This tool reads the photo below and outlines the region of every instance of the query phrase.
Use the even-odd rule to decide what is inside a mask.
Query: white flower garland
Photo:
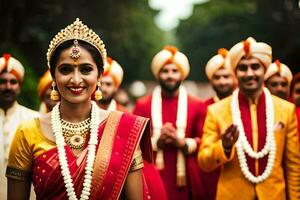
[[[236,143],[236,148],[241,170],[244,175],[250,182],[254,183],[258,183],[263,181],[268,178],[272,171],[274,164],[276,152],[276,145],[274,135],[274,109],[273,100],[271,95],[268,89],[264,88],[263,87],[263,91],[265,95],[266,105],[266,127],[267,131],[266,136],[266,143],[261,151],[257,152],[253,150],[246,137],[241,117],[239,106],[238,95],[239,91],[238,89],[233,92],[231,103],[231,108],[233,120],[233,123],[237,125],[239,132],[239,137]],[[262,174],[258,176],[254,176],[249,170],[247,163],[246,157],[245,153],[252,158],[258,159],[262,158],[268,154],[268,159],[267,164],[265,170]]]
[[[158,169],[160,170],[164,168],[164,164],[163,151],[156,146],[157,141],[160,136],[160,132],[162,127],[162,107],[161,86],[155,87],[152,95],[151,112],[151,116],[153,128],[152,146],[155,147],[152,149],[157,150],[156,162],[155,162]],[[182,139],[185,137],[185,133],[187,120],[187,107],[188,95],[186,89],[182,86],[179,87],[178,105],[177,109],[176,126],[176,130],[178,138]],[[177,156],[176,170],[177,176],[184,177],[186,176],[185,158],[182,151],[178,151]]]
[[[62,132],[62,128],[59,108],[60,102],[53,109],[51,115],[52,128],[55,138],[58,151],[59,160],[66,189],[69,200],[77,200],[72,179],[68,165],[64,146],[65,146],[64,138]],[[88,200],[89,198],[91,187],[93,167],[95,159],[96,151],[96,146],[98,142],[98,126],[100,121],[98,113],[98,109],[96,103],[92,101],[91,119],[90,130],[90,139],[88,145],[87,164],[85,168],[85,173],[82,194],[81,192],[80,199],[83,200]]]

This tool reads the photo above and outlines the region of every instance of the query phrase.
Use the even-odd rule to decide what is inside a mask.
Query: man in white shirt
[[[39,116],[39,113],[35,111],[25,107],[19,104],[16,100],[17,97],[20,92],[24,76],[24,68],[20,62],[14,58],[9,54],[4,54],[0,59],[0,166],[0,174],[0,184],[1,186],[0,197],[6,197],[6,181],[4,169],[6,164],[9,151],[10,144],[18,127],[19,123],[25,120]]]

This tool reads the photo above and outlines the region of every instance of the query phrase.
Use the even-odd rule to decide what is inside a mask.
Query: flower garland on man
[[[260,42],[256,42],[253,38],[249,38],[233,46],[228,53],[228,61],[226,64],[230,66],[235,73],[238,80],[238,89],[234,91],[233,95],[209,107],[207,116],[204,127],[202,141],[198,157],[199,164],[203,170],[210,171],[220,166],[222,167],[217,190],[217,199],[240,199],[242,194],[243,199],[300,199],[300,194],[299,190],[300,184],[300,159],[296,117],[295,114],[295,106],[290,103],[279,98],[271,95],[267,88],[263,88],[264,77],[267,67],[271,64],[272,56],[272,49],[268,44]]]
[[[195,199],[201,199],[202,195],[202,184],[199,171],[197,165],[197,156],[205,115],[205,106],[199,99],[188,94],[182,83],[189,74],[190,67],[188,59],[185,55],[176,48],[172,46],[166,46],[153,57],[151,67],[152,72],[154,76],[159,82],[159,86],[155,87],[151,95],[148,95],[137,100],[134,112],[135,114],[151,118],[152,122],[152,146],[154,151],[156,167],[159,171],[168,195],[168,199],[176,200]],[[145,167],[144,172],[148,168]]]

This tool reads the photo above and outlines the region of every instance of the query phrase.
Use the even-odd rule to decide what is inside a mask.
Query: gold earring
[[[102,99],[102,93],[100,89],[101,85],[100,81],[98,81],[97,84],[97,90],[95,92],[95,100],[98,101]]]
[[[60,99],[60,95],[58,91],[55,89],[56,84],[53,80],[52,85],[51,98],[50,96],[51,100],[56,101],[58,101]]]

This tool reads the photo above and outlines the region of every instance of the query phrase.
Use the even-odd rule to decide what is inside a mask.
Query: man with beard
[[[182,81],[187,77],[190,69],[188,58],[174,47],[168,46],[155,55],[152,61],[151,68],[153,74],[160,84],[155,88],[151,95],[142,98],[137,100],[134,113],[142,116],[151,118],[153,134],[152,137],[152,144],[154,151],[156,168],[159,170],[168,198],[174,200],[201,199],[202,195],[202,185],[198,168],[196,155],[200,142],[202,127],[205,115],[205,106],[199,99],[188,94],[186,90],[182,85]],[[145,173],[146,178],[151,177],[151,173]],[[155,187],[148,179],[149,186]],[[146,166],[144,171],[148,169]]]
[[[226,57],[228,52],[226,48],[222,48],[218,50],[218,54],[212,57],[207,63],[205,69],[206,74],[216,94],[204,102],[208,106],[217,102],[222,99],[223,99],[232,94],[235,86],[235,78],[231,68],[225,65]],[[204,192],[204,199],[209,200],[213,200],[215,199],[218,180],[220,172],[220,168],[218,168],[211,172],[203,172],[201,169],[201,176],[203,184]]]
[[[221,167],[220,177],[218,182],[216,199],[228,200],[235,199],[243,199],[248,200],[258,199],[262,200],[271,199],[300,199],[300,148],[298,139],[297,124],[294,105],[282,99],[272,95],[267,88],[264,88],[264,76],[266,71],[272,60],[272,49],[268,44],[261,42],[256,42],[252,37],[233,46],[228,53],[228,63],[232,68],[238,80],[238,89],[234,91],[232,95],[219,102],[208,107],[208,112],[203,130],[202,142],[198,156],[199,165],[203,170],[210,171],[215,169]]]
[[[121,66],[120,66],[118,62],[109,57],[107,57],[107,62],[104,68],[104,70],[103,74],[101,78],[101,83],[102,99],[100,99],[97,103],[101,108],[106,110],[113,111],[117,110],[125,112],[127,112],[127,110],[121,105],[115,101],[114,97],[120,86],[122,82],[123,76],[123,70]]]
[[[23,121],[34,117],[38,117],[39,113],[23,106],[19,104],[16,99],[21,90],[21,86],[23,81],[24,73],[24,68],[20,62],[14,58],[9,54],[4,54],[0,59],[0,164],[1,170],[0,174],[1,184],[1,189],[0,196],[4,198],[6,195],[6,181],[5,174],[4,170],[7,163],[8,156],[10,144],[17,129],[19,123]]]
[[[231,69],[227,67],[225,67],[225,62],[228,51],[224,48],[222,48],[218,50],[218,54],[212,57],[208,62],[205,68],[206,75],[210,82],[216,94],[216,95],[209,99],[204,102],[208,105],[210,105],[230,95],[234,89],[235,83],[235,78],[233,73]]]
[[[286,100],[288,100],[290,90],[290,86],[293,76],[289,68],[278,60],[277,60],[269,66],[265,74],[265,84],[272,94]]]

